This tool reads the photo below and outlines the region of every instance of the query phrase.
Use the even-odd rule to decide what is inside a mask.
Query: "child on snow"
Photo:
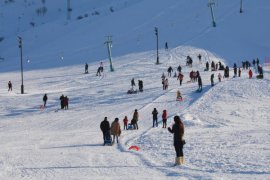
[[[177,91],[177,95],[176,100],[182,101],[182,98],[181,93],[178,89]]]
[[[128,130],[127,124],[128,126],[128,119],[126,115],[124,119],[123,118],[124,126],[124,130]]]

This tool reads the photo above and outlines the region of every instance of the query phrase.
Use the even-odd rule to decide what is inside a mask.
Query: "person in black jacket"
[[[153,112],[152,110],[153,120],[153,127],[156,127],[154,126],[158,127],[158,112],[156,108],[154,108]]]
[[[44,107],[46,107],[46,103],[48,98],[46,93],[43,97]]]
[[[184,131],[184,125],[181,120],[179,116],[174,116],[174,121],[175,123],[172,128],[172,130],[169,126],[168,129],[169,132],[174,134],[174,145],[176,153],[175,165],[180,165],[184,164],[183,145],[184,147],[185,142],[183,141]]]
[[[104,146],[105,144],[105,140],[106,132],[107,134],[110,130],[110,124],[108,120],[107,121],[107,117],[106,116],[102,122],[101,121],[100,128],[103,134]]]

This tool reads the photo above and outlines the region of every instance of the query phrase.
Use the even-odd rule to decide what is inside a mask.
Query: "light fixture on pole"
[[[23,68],[22,53],[22,39],[19,35],[18,38],[20,51],[21,63],[21,82],[22,80],[21,85],[21,94],[24,94],[24,90],[23,79]]]
[[[158,34],[158,29],[159,28],[155,27],[155,33],[157,40],[157,59],[156,64],[159,64],[159,55],[158,48],[159,50],[158,45],[158,37],[159,39]]]

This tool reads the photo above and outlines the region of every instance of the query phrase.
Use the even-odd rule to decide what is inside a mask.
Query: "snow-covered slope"
[[[239,2],[232,0],[218,0],[214,8],[217,24],[216,28],[211,27],[211,13],[206,1],[188,0],[112,0],[108,1],[94,0],[85,0],[71,1],[71,20],[66,20],[66,1],[43,1],[26,0],[10,3],[0,2],[0,36],[5,38],[0,44],[0,179],[140,179],[270,179],[269,118],[269,84],[270,80],[269,69],[265,68],[265,79],[248,79],[246,70],[242,70],[242,77],[238,78],[222,79],[222,83],[217,83],[217,72],[204,71],[206,61],[220,61],[230,65],[235,62],[239,65],[242,60],[250,60],[257,57],[263,62],[265,56],[269,56],[269,44],[267,31],[270,27],[269,14],[270,0],[244,1],[244,14],[239,14]],[[173,166],[175,154],[173,146],[173,136],[160,126],[152,129],[152,108],[158,108],[160,121],[163,108],[168,111],[168,126],[172,125],[172,120],[175,115],[180,115],[185,125],[185,138],[187,142],[184,148],[186,164],[178,167]],[[99,125],[106,115],[111,123],[117,116],[120,120],[123,129],[122,119],[127,115],[130,121],[135,108],[139,110],[139,131],[123,131],[118,145],[104,147]],[[162,90],[161,74],[166,73],[169,66],[175,69],[179,64],[183,66],[184,82],[181,88],[176,78],[169,78],[169,90]],[[23,54],[25,94],[20,94],[20,62],[17,35],[23,37]],[[106,35],[113,35],[113,64],[115,71],[110,73],[107,58],[107,50],[105,45]],[[190,70],[199,70],[203,80],[203,93],[196,93],[197,83],[188,82]],[[132,78],[144,81],[144,92],[131,95],[126,94]],[[154,27],[159,27],[160,57],[161,65],[156,65],[156,38],[154,34]],[[59,110],[59,97],[62,93],[70,98],[69,110]],[[100,60],[104,62],[105,73],[101,78],[95,75]],[[46,6],[48,10],[45,16],[36,16],[36,9]],[[40,108],[43,94],[48,93],[48,103],[45,109]],[[185,67],[187,54],[195,60],[192,68]],[[184,101],[175,101],[177,89],[181,91]],[[13,83],[13,91],[8,93],[6,85],[10,79]],[[132,145],[138,145],[141,149],[138,153],[128,149]],[[215,87],[210,87],[210,76],[215,73]],[[84,74],[84,62],[89,62],[89,74]],[[169,51],[165,51],[163,47],[166,40],[169,44]],[[202,54],[202,63],[198,61],[197,54]],[[36,27],[31,27],[30,22],[34,22]],[[80,16],[84,17],[80,21],[76,18]]]
[[[115,60],[115,66],[123,71],[109,72],[109,64],[105,63],[105,76],[101,79],[95,75],[96,63],[89,64],[89,74],[83,74],[83,66],[74,66],[44,70],[33,70],[25,73],[25,95],[20,94],[20,83],[17,79],[20,73],[2,73],[0,77],[1,83],[10,78],[14,82],[13,92],[9,92],[5,89],[0,89],[1,102],[0,141],[0,175],[1,179],[90,179],[144,179],[248,179],[269,179],[269,112],[268,103],[270,98],[269,89],[269,71],[265,80],[247,79],[247,71],[243,70],[241,78],[223,80],[210,89],[210,72],[204,72],[204,62],[195,61],[192,70],[200,70],[204,85],[202,93],[196,93],[197,83],[188,83],[188,76],[191,69],[185,66],[181,52],[198,54],[207,51],[185,47],[179,47],[168,52],[161,50],[161,59],[167,59],[167,64],[154,65],[155,57],[152,52],[136,54],[131,54]],[[186,128],[185,133],[186,144],[184,150],[186,165],[178,167],[173,167],[174,158],[173,137],[166,129],[162,129],[159,115],[160,126],[152,129],[152,117],[151,112],[155,106],[161,115],[162,109],[167,109],[169,118],[167,125],[171,126],[173,116],[179,114],[184,122]],[[110,147],[102,145],[102,135],[99,128],[100,123],[106,115],[111,123],[115,117],[119,117],[123,129],[122,119],[127,115],[130,121],[135,107],[140,111],[139,131],[123,131],[120,140],[120,144]],[[166,71],[169,64],[175,68],[179,64],[183,65],[184,82],[181,88],[176,78],[169,78],[169,90],[163,91],[161,83],[161,74]],[[132,95],[126,94],[132,77],[144,80],[144,92]],[[58,110],[59,104],[59,97],[62,93],[70,98],[69,110]],[[46,109],[40,109],[44,92],[48,94],[48,104]],[[184,98],[183,102],[175,101],[176,91],[180,89]],[[127,149],[132,145],[138,145],[142,150],[135,152]],[[209,52],[208,57],[214,61],[223,61]]]
[[[270,27],[269,14],[270,2],[266,0],[254,1],[243,1],[243,7],[244,13],[239,14],[240,2],[233,0],[218,0],[214,9],[217,25],[216,29],[212,27],[212,23],[210,9],[207,5],[207,1],[187,0],[169,0],[165,1],[147,0],[113,0],[109,2],[97,0],[88,1],[82,0],[71,2],[71,20],[67,20],[66,6],[66,1],[46,1],[44,5],[40,1],[28,0],[24,2],[20,1],[6,4],[1,1],[1,15],[0,19],[1,25],[0,36],[5,38],[0,44],[0,56],[6,59],[1,62],[1,71],[14,70],[19,70],[20,53],[18,48],[17,35],[23,37],[23,48],[24,64],[26,70],[38,68],[57,67],[96,61],[107,58],[107,52],[105,44],[106,36],[113,35],[113,57],[136,52],[142,52],[156,49],[156,38],[154,32],[154,27],[159,27],[159,36],[160,48],[163,48],[166,40],[169,44],[170,48],[182,45],[186,45],[209,50],[219,56],[224,57],[230,64],[247,59],[249,60],[258,57],[263,61],[265,57],[269,55],[270,44],[267,38],[267,32]],[[37,16],[36,10],[45,6],[48,10],[44,16]],[[30,25],[31,21],[35,23],[35,28]],[[80,20],[76,19],[80,16],[85,17]]]

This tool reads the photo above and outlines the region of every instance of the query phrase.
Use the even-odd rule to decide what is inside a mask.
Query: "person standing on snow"
[[[12,84],[10,80],[8,83],[8,91],[12,91]]]
[[[48,98],[46,93],[43,97],[44,107],[46,107],[46,103]]]
[[[110,132],[110,124],[108,120],[107,121],[107,117],[106,116],[102,122],[101,121],[100,128],[103,134],[104,146],[105,144],[105,140],[106,134]]]
[[[180,165],[184,164],[184,160],[183,147],[185,143],[184,139],[183,141],[184,131],[184,125],[181,120],[179,116],[174,116],[174,122],[175,122],[171,129],[170,127],[168,127],[168,131],[173,134],[174,134],[174,144],[176,155],[175,161],[175,165]]]
[[[115,136],[116,138],[117,143],[119,143],[118,138],[121,134],[121,130],[119,120],[118,118],[114,118],[116,119],[112,122],[111,126],[111,130],[110,128],[111,132],[111,135],[113,135],[113,141],[112,143],[116,142],[115,141]]]
[[[124,130],[127,130],[128,129],[127,125],[128,127],[128,119],[126,115],[125,118],[123,120],[124,126]]]
[[[211,79],[211,86],[214,86],[214,74],[211,74],[210,81]]]
[[[201,91],[202,91],[202,81],[201,76],[198,76],[198,86],[199,86],[198,90]]]
[[[133,114],[133,118],[132,119],[134,123],[134,129],[137,129],[138,131],[138,122],[139,116],[138,111],[136,108]]]
[[[251,69],[250,68],[248,72],[249,78],[250,79],[251,79],[253,74]]]
[[[152,110],[153,120],[153,129],[155,126],[158,127],[158,112],[156,108],[154,108],[153,112]]]
[[[220,73],[219,72],[218,77],[219,82],[221,82],[221,77],[222,77]]]
[[[88,64],[86,62],[85,67],[85,74],[88,74]]]
[[[163,127],[161,128],[166,128],[167,124],[167,111],[165,110],[163,110],[162,119],[163,123]]]
[[[180,85],[181,87],[184,76],[180,71],[179,74],[177,78],[178,81],[179,79]]]

